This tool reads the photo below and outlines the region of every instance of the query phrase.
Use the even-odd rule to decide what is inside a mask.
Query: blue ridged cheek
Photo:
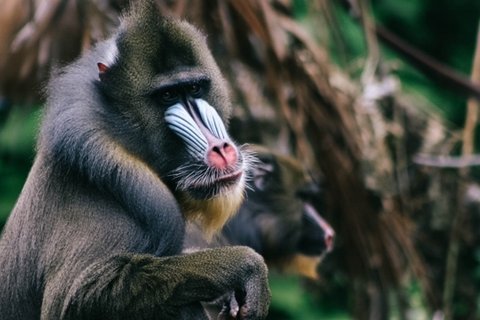
[[[198,107],[200,114],[202,120],[205,125],[210,131],[210,132],[218,138],[229,141],[230,139],[228,135],[224,124],[222,120],[215,109],[205,101],[201,99],[196,99],[195,101]]]
[[[204,154],[208,146],[207,140],[196,123],[186,110],[184,106],[178,103],[166,109],[165,116],[165,120],[169,128],[179,136],[185,143],[188,151],[192,156],[196,157],[200,154]]]
[[[198,125],[182,104],[178,103],[166,109],[165,116],[165,120],[169,128],[179,136],[185,143],[188,151],[192,156],[197,157],[204,154],[208,147],[208,142]],[[201,99],[196,99],[195,102],[198,108],[200,119],[211,134],[221,140],[230,141],[230,139],[226,130],[224,123],[215,109],[205,101]]]

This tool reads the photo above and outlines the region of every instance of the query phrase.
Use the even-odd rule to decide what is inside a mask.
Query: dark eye
[[[322,191],[321,187],[317,183],[311,182],[303,185],[298,188],[295,193],[297,197],[305,201],[313,201],[311,200],[317,198],[322,195]]]
[[[159,91],[158,97],[161,103],[166,105],[170,105],[175,103],[178,99],[178,94],[175,90],[171,89],[167,89],[160,92]]]
[[[201,85],[197,84],[191,84],[189,87],[189,94],[193,97],[197,98],[201,97],[203,93],[203,89]]]

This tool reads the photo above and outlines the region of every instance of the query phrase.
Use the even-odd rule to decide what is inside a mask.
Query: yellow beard
[[[244,199],[244,180],[242,179],[232,190],[208,200],[198,200],[193,198],[186,194],[181,195],[180,203],[182,211],[186,219],[198,222],[208,240],[210,240],[216,232],[220,231],[225,224],[238,210]]]
[[[320,256],[308,256],[301,254],[296,254],[285,264],[283,264],[281,269],[283,272],[300,275],[309,278],[313,280],[318,280],[319,276],[317,272],[317,268],[323,258]]]

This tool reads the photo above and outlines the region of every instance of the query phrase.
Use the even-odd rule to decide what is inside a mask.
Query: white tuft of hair
[[[108,66],[109,66],[113,65],[116,61],[119,54],[118,48],[116,42],[114,41],[110,41],[104,53],[104,61],[101,62],[105,64]]]

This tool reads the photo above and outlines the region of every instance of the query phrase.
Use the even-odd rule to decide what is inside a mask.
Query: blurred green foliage
[[[401,36],[406,40],[431,56],[466,74],[470,74],[480,17],[480,1],[474,0],[424,0],[420,1],[414,0],[372,0],[372,6],[380,23]]]
[[[11,210],[20,192],[34,158],[34,139],[37,131],[39,120],[39,111],[34,111],[30,108],[14,107],[5,123],[0,128],[0,226],[3,225]]]
[[[316,320],[320,319],[339,320],[350,319],[346,311],[330,307],[322,302],[321,305],[310,295],[306,292],[304,287],[300,278],[293,276],[289,276],[274,274],[270,274],[270,284],[272,292],[272,298],[271,311],[268,319],[277,320]]]
[[[394,0],[371,0],[371,5],[376,23],[387,28],[405,41],[431,57],[469,77],[471,70],[476,42],[476,38],[480,20],[480,1],[472,0],[460,0],[456,1],[442,0],[438,1],[432,0],[406,0],[402,1]],[[328,44],[331,58],[354,77],[360,76],[366,54],[366,49],[364,33],[360,24],[356,21],[339,1],[332,2],[333,12],[342,41],[342,44],[330,34],[328,40],[322,39],[322,25],[312,24],[312,16],[308,16],[308,0],[295,0],[296,16],[315,35],[324,43]],[[444,114],[447,120],[458,127],[463,126],[465,114],[466,97],[457,93],[450,88],[441,85],[426,76],[413,67],[398,54],[381,44],[383,61],[400,78],[404,91],[426,98],[433,105]]]
[[[413,0],[404,1],[386,0],[372,0],[374,10],[378,22],[400,36],[405,40],[430,56],[464,74],[469,77],[471,70],[476,42],[476,38],[480,20],[480,1],[468,0],[449,1],[445,0],[436,1],[430,0],[417,1]],[[427,98],[445,114],[448,120],[458,126],[463,126],[465,111],[466,97],[456,93],[448,88],[442,87],[428,79],[410,67],[399,69],[398,73],[403,83],[407,89],[416,91]]]
[[[408,42],[437,60],[455,69],[469,77],[471,70],[476,43],[476,39],[480,21],[480,1],[474,0],[424,0],[420,1],[414,0],[399,1],[395,0],[372,0],[372,5],[377,21],[382,25],[394,32]],[[405,87],[411,90],[415,90],[427,98],[444,112],[448,120],[459,126],[463,126],[465,114],[466,97],[462,96],[427,79],[412,68],[402,68],[398,73]]]

